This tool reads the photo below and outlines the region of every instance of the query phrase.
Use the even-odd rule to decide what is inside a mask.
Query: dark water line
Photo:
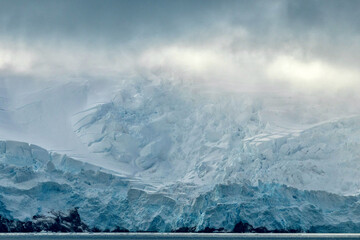
[[[228,239],[253,240],[259,239],[263,240],[267,239],[271,240],[280,239],[290,239],[294,240],[301,239],[311,240],[322,239],[330,239],[334,240],[339,239],[360,239],[360,234],[247,234],[213,233],[208,234],[192,233],[104,233],[82,233],[76,234],[72,233],[68,234],[38,233],[11,233],[9,234],[0,234],[0,239],[19,240],[33,240],[37,239],[42,240],[54,240],[58,239],[65,240],[69,239],[70,240],[76,239],[83,240],[106,240],[111,239],[128,240],[141,239],[145,240],[148,239],[155,240],[157,239],[162,240],[185,239]]]

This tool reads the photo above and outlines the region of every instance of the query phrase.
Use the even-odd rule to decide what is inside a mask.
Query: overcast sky
[[[300,0],[284,1],[280,0],[236,1],[217,0],[162,1],[80,0],[0,0],[0,76],[25,76],[44,79],[64,78],[70,76],[88,76],[117,77],[124,73],[155,72],[166,72],[201,81],[227,85],[238,84],[271,85],[283,83],[300,88],[313,89],[329,89],[335,91],[359,86],[360,78],[360,1],[352,0],[319,0]]]

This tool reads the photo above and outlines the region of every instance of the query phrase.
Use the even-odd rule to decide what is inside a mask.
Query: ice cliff
[[[217,184],[211,189],[199,194],[193,194],[199,191],[197,185],[179,183],[154,190],[153,186],[109,172],[98,167],[75,160],[63,155],[48,152],[40,147],[20,142],[1,142],[0,161],[1,188],[0,199],[1,205],[0,214],[7,219],[14,219],[22,221],[30,221],[35,216],[46,216],[51,219],[52,214],[77,207],[83,222],[90,228],[81,228],[87,230],[96,227],[102,230],[126,229],[132,231],[172,231],[183,229],[198,231],[211,230],[232,231],[239,222],[248,224],[255,228],[265,228],[270,231],[330,231],[357,231],[359,224],[359,213],[360,209],[359,196],[342,196],[321,191],[304,191],[274,183],[266,183],[259,182],[257,186],[253,186],[250,182],[243,182],[228,184]]]

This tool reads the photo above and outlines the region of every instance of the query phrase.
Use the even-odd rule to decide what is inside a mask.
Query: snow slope
[[[117,95],[112,102],[99,105],[76,116],[75,130],[79,137],[88,147],[90,151],[102,156],[105,161],[118,171],[123,170],[157,186],[176,182],[195,183],[200,186],[211,187],[217,184],[247,180],[256,185],[258,181],[274,182],[306,190],[319,190],[348,195],[359,193],[360,175],[360,118],[356,116],[328,119],[330,114],[315,113],[308,117],[310,109],[298,110],[304,107],[295,103],[270,103],[263,99],[246,94],[230,94],[226,96],[213,94],[195,94],[187,89],[182,89],[175,85],[167,84],[155,84],[151,82],[143,82],[128,86]]]

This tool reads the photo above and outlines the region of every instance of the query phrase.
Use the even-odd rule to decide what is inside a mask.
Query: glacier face
[[[168,186],[156,191],[153,186],[108,172],[101,168],[72,159],[64,155],[52,154],[39,147],[20,142],[0,142],[1,149],[0,156],[1,177],[0,188],[1,216],[27,221],[34,215],[49,215],[51,211],[61,211],[77,207],[84,223],[92,227],[96,226],[102,229],[119,227],[134,231],[170,231],[186,227],[200,231],[206,228],[223,229],[230,232],[239,221],[245,222],[255,227],[265,227],[269,230],[285,230],[314,231],[318,228],[331,226],[341,232],[341,228],[335,228],[340,224],[351,222],[353,227],[346,231],[355,231],[360,223],[359,214],[360,209],[359,196],[342,196],[321,191],[304,191],[274,183],[259,183],[257,187],[248,182],[228,184],[217,184],[213,188],[198,195],[186,194],[197,189],[196,185],[177,184],[177,186]]]
[[[78,206],[81,218],[87,225],[104,229],[124,228],[133,231],[170,231],[185,228],[201,231],[207,228],[232,231],[237,223],[244,222],[256,228],[265,227],[270,230],[329,231],[347,232],[356,231],[360,223],[359,213],[360,155],[360,120],[355,109],[347,109],[332,103],[318,103],[316,99],[304,98],[302,102],[275,94],[227,93],[209,92],[200,90],[191,84],[171,83],[161,80],[138,80],[116,83],[110,91],[96,92],[98,85],[91,83],[72,83],[44,89],[34,89],[29,96],[23,92],[11,94],[11,88],[0,103],[0,128],[3,139],[16,139],[0,141],[0,214],[8,219],[31,220],[33,215],[47,214],[51,211],[66,211]],[[32,142],[52,150],[46,149],[20,141]]]

